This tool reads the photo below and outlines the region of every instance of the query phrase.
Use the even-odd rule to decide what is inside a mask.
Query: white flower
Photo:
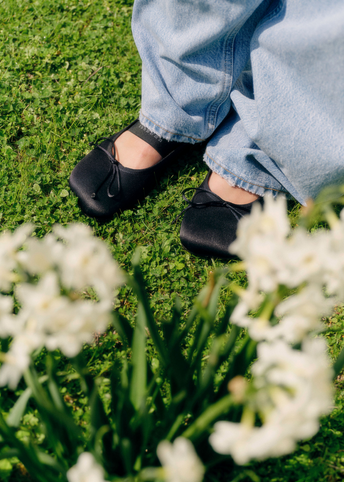
[[[276,326],[271,326],[270,321],[262,317],[252,318],[247,315],[250,309],[258,308],[257,306],[247,305],[245,299],[246,292],[234,310],[230,321],[242,327],[247,327],[251,338],[257,341],[265,340],[272,341],[280,338],[291,343],[300,343],[310,332],[321,331],[323,325],[320,321],[321,317],[330,314],[334,304],[334,299],[325,297],[322,289],[318,284],[305,286],[300,292],[293,295],[279,303],[275,310],[275,315],[282,318]]]
[[[302,344],[302,350],[295,350],[281,340],[271,343],[259,343],[258,348],[258,360],[252,365],[253,385],[257,391],[249,401],[250,407],[259,413],[264,423],[261,427],[254,427],[254,416],[248,420],[243,417],[242,423],[220,422],[215,424],[214,431],[209,440],[214,450],[223,454],[230,454],[237,464],[244,464],[253,459],[261,459],[273,456],[280,456],[291,452],[295,447],[297,441],[314,435],[319,427],[319,417],[330,412],[333,398],[332,370],[326,355],[326,342],[322,339],[316,339],[306,338]]]
[[[326,355],[326,343],[322,338],[317,339],[307,338],[303,341],[302,350],[295,350],[286,343],[280,340],[270,343],[265,342],[258,344],[257,351],[257,360],[252,367],[252,372],[255,377],[264,376],[271,384],[287,386],[294,388],[303,388],[306,380],[312,381],[319,380],[325,375],[326,380],[331,380],[331,371],[329,367],[329,361]],[[314,385],[318,386],[318,382]]]
[[[276,328],[279,328],[279,325],[272,327],[270,321],[263,317],[258,317],[254,318],[246,317],[249,323],[247,324],[250,337],[256,341],[266,340],[270,340],[278,337],[279,333],[280,332],[276,332]]]
[[[57,312],[55,312],[50,324],[46,323],[44,327],[45,335],[45,345],[50,351],[59,348],[66,356],[71,357],[76,356],[81,350],[84,343],[92,343],[94,332],[104,332],[111,320],[110,315],[110,307],[106,302],[96,303],[87,300],[79,300],[74,302],[70,302],[64,306]]]
[[[295,287],[305,282],[317,283],[319,286],[323,286],[324,276],[324,270],[327,264],[330,251],[330,233],[323,231],[311,234],[299,227],[293,231],[292,236],[288,239],[284,249],[283,256],[278,275],[279,283],[284,284],[290,287]]]
[[[12,313],[13,307],[13,298],[10,296],[6,296],[0,295],[0,320],[5,315]]]
[[[279,197],[275,200],[270,196],[265,196],[263,209],[259,204],[253,206],[251,214],[242,218],[239,223],[237,233],[237,239],[230,245],[229,251],[236,254],[245,261],[246,268],[249,281],[249,291],[258,293],[260,291],[270,292],[275,290],[279,283],[280,273],[284,271],[284,260],[287,242],[287,237],[290,232],[290,226],[286,211],[286,202],[284,197]]]
[[[106,245],[100,240],[93,237],[90,228],[82,225],[64,227],[55,227],[54,232],[43,239],[27,238],[33,227],[26,226],[13,232],[0,235],[0,290],[10,290],[13,281],[20,278],[13,272],[17,270],[29,274],[28,281],[16,286],[15,294],[22,307],[18,315],[13,315],[13,299],[0,295],[0,337],[12,336],[13,340],[8,353],[2,355],[3,364],[0,370],[0,383],[14,388],[29,364],[32,351],[44,345],[49,350],[59,349],[68,357],[76,356],[82,348],[83,344],[92,342],[94,332],[104,332],[111,320],[112,303],[115,289],[123,282],[123,276]],[[95,288],[100,301],[96,302],[83,299],[75,292],[90,286]],[[36,284],[30,276],[41,276]],[[24,250],[18,251],[24,244]]]
[[[17,285],[16,293],[17,297],[21,304],[24,311],[26,311],[29,317],[33,314],[36,316],[46,316],[46,314],[51,312],[54,307],[55,303],[59,301],[60,295],[60,290],[58,278],[55,272],[49,272],[35,285],[28,283],[24,283],[18,286]]]
[[[8,352],[0,354],[3,362],[4,362],[0,369],[0,386],[8,385],[10,389],[14,390],[17,386],[24,372],[28,367],[30,363],[30,354],[43,343],[39,334],[33,333],[29,334],[25,332],[15,337]]]
[[[31,225],[25,225],[18,228],[13,234],[9,232],[3,232],[0,236],[0,291],[9,291],[13,282],[16,278],[16,277],[13,271],[17,266],[17,251],[23,244],[33,229]]]
[[[10,296],[6,296],[0,295],[0,337],[4,338],[6,337],[15,335],[21,328],[21,324],[16,323],[16,317],[12,315],[13,307],[13,298]]]
[[[255,387],[269,390],[274,409],[265,413],[266,421],[270,423],[285,425],[289,427],[288,437],[293,435],[296,440],[314,435],[318,428],[318,418],[330,412],[333,402],[333,387],[332,380],[333,372],[326,354],[326,342],[322,339],[305,338],[302,344],[302,350],[295,350],[281,340],[270,344],[264,343],[258,344],[258,358],[252,367]],[[269,387],[280,387],[278,390]],[[261,407],[263,413],[266,407]]]
[[[253,459],[262,459],[271,456],[280,456],[290,452],[295,448],[295,441],[286,438],[282,436],[283,425],[267,424],[260,427],[255,427],[245,423],[235,423],[223,421],[217,422],[214,426],[214,432],[210,436],[209,441],[215,451],[225,455],[231,455],[238,465],[243,465]]]
[[[26,250],[18,253],[18,259],[22,267],[31,275],[42,274],[53,268],[63,257],[63,250],[64,246],[61,242],[57,242],[55,236],[49,234],[42,239],[31,238],[26,241]]]
[[[329,298],[325,298],[323,291],[319,285],[312,284],[305,287],[298,293],[291,296],[280,303],[276,308],[275,313],[277,317],[282,317],[280,323],[271,329],[272,334],[270,340],[278,336],[291,343],[300,343],[311,331],[320,331],[322,327],[322,323],[320,322],[320,318],[330,314],[333,308],[334,300]]]
[[[96,461],[94,457],[91,453],[85,452],[79,456],[76,466],[75,464],[71,469],[68,470],[67,475],[68,482],[105,482],[104,473],[103,469]]]
[[[98,239],[92,236],[92,231],[88,227],[81,225],[72,225],[66,228],[60,226],[54,227],[54,233],[59,237],[67,241],[65,252],[59,263],[59,267],[62,283],[65,287],[79,290],[87,286],[93,286],[96,290],[101,299],[113,301],[113,290],[123,283],[124,278],[118,265],[113,259],[105,243]]]
[[[91,238],[94,236],[90,227],[79,223],[74,223],[76,224],[71,224],[66,227],[59,225],[55,225],[53,230],[56,236],[64,240],[68,243],[72,243]]]
[[[61,295],[57,274],[49,271],[36,285],[24,284],[17,288],[17,295],[22,307],[21,316],[26,319],[26,332],[40,333],[44,340],[44,344],[49,350],[60,349],[66,355],[70,357],[77,355],[82,348],[83,343],[91,342],[93,338],[93,332],[104,332],[110,321],[111,302],[105,301],[96,303],[89,300],[80,299],[73,301],[66,296]]]
[[[234,309],[231,318],[231,322],[243,327],[247,327],[251,324],[251,319],[247,316],[250,310],[254,310],[258,308],[262,302],[265,297],[260,293],[258,288],[253,284],[255,283],[250,283],[246,290],[241,289],[239,293],[240,299],[238,303]]]
[[[250,284],[253,284],[259,290],[266,292],[271,292],[275,290],[279,284],[280,280],[280,273],[283,268],[286,242],[277,242],[272,238],[267,239],[259,237],[254,237],[250,243],[250,254],[246,259],[245,257],[247,274]]]
[[[274,417],[270,419],[260,427],[256,427],[247,423],[217,422],[214,426],[214,432],[210,435],[209,441],[215,451],[225,455],[231,455],[235,462],[239,465],[243,465],[254,459],[261,460],[270,457],[279,457],[290,453],[295,449],[297,440],[310,437],[316,433],[318,429],[318,422],[312,419],[307,425],[307,430],[300,432],[299,419],[293,416],[285,417],[278,416],[278,412],[274,412]],[[306,426],[305,421],[303,421],[303,428]]]
[[[290,230],[289,220],[287,216],[286,201],[284,197],[280,196],[276,199],[273,199],[272,196],[264,196],[264,209],[258,204],[254,204],[250,215],[242,218],[239,223],[237,233],[237,239],[230,245],[230,252],[236,254],[241,258],[245,260],[251,256],[252,252],[251,243],[259,238],[259,243],[271,239],[276,246],[287,237]],[[265,247],[261,246],[262,250]]]
[[[259,343],[257,349],[258,357],[251,369],[253,377],[251,398],[246,400],[243,414],[252,413],[248,421],[244,415],[241,423],[217,422],[209,441],[218,453],[231,454],[236,463],[243,464],[254,458],[258,459],[287,454],[293,450],[297,441],[314,435],[318,431],[320,417],[331,412],[333,396],[332,371],[326,353],[325,340],[309,338],[310,333],[321,329],[320,317],[330,313],[335,302],[335,298],[326,298],[323,293],[324,285],[330,294],[344,296],[344,210],[339,222],[334,225],[332,233],[323,231],[310,235],[301,227],[290,233],[284,201],[265,198],[265,205],[263,210],[258,206],[252,210],[252,215],[244,218],[239,222],[238,239],[230,246],[230,251],[239,255],[245,262],[249,283],[246,293],[239,293],[241,299],[230,318],[232,322],[247,328],[251,338],[259,341],[264,339],[270,342]],[[278,288],[282,285],[302,289],[276,306],[274,314],[282,319],[273,327],[270,322],[270,308],[268,304],[259,317],[249,318],[248,313],[259,308],[261,292],[275,293],[271,298],[271,311]],[[262,426],[254,427],[256,413],[260,418]],[[286,343],[301,344],[301,349],[294,349]]]
[[[179,437],[172,444],[167,441],[160,442],[157,449],[157,454],[160,461],[165,470],[166,476],[166,480],[169,482],[200,482],[203,480],[204,468],[194,449],[192,443],[187,439]]]

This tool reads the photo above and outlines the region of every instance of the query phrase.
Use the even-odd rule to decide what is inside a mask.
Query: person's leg
[[[249,59],[250,41],[257,25],[270,5],[271,0],[244,0],[237,2],[226,0],[200,0],[192,2],[181,0],[135,0],[132,23],[134,39],[142,60],[142,102],[140,114],[140,122],[152,131],[166,139],[193,144],[208,139],[226,117],[231,107],[230,93]]]
[[[322,188],[331,184],[343,182],[344,178],[344,62],[344,3],[340,0],[307,0],[300,2],[296,0],[275,1],[275,6],[258,26],[251,40],[251,55],[252,75],[243,73],[232,90],[231,97],[236,113],[228,116],[208,143],[205,160],[209,167],[233,185],[246,189],[261,196],[270,189],[275,194],[286,191],[303,204],[309,198],[315,198]],[[262,169],[266,169],[274,177],[270,186],[261,182]]]
[[[255,195],[264,196],[268,191],[277,196],[281,191],[290,194],[300,202],[305,203],[308,198],[314,198],[324,186],[344,182],[344,98],[343,93],[344,79],[344,4],[339,0],[308,0],[301,2],[297,0],[276,1],[256,30],[251,41],[251,56],[252,72],[244,72],[238,80],[231,93],[234,109],[222,123],[208,142],[205,160],[212,171],[221,179],[222,199],[233,202],[233,188],[244,189]],[[216,202],[210,191],[219,192],[209,176],[187,211],[182,224],[181,239],[184,246],[195,254],[220,255],[226,257],[228,243],[235,238],[234,219],[229,204],[211,206]],[[227,192],[223,179],[228,181]],[[231,224],[232,230],[227,229]]]
[[[150,2],[136,0],[133,18],[133,34],[143,62],[142,101],[140,120],[145,126],[165,138],[192,143],[207,139],[222,122],[231,107],[230,92],[248,60],[250,40],[257,25],[266,12],[272,2],[268,0],[243,2],[239,5],[226,1],[195,2],[191,5],[185,2]],[[225,200],[243,204],[255,201],[259,197],[239,187],[230,187],[223,178],[214,173],[210,178],[210,188]],[[265,171],[266,183],[270,184],[270,174]],[[159,8],[159,22],[154,21]]]
[[[289,0],[285,11],[285,2],[275,2],[254,0],[240,3],[214,0],[189,3],[180,1],[154,0],[148,1],[136,0],[133,19],[133,31],[143,62],[143,98],[140,118],[143,128],[166,139],[190,143],[199,142],[215,132],[208,144],[206,161],[215,172],[235,187],[260,196],[269,193],[289,192],[301,202],[310,194],[337,177],[342,178],[342,151],[341,138],[342,118],[341,91],[337,78],[342,78],[342,64],[336,60],[342,57],[342,7],[337,0],[322,3],[318,0],[300,4],[295,0]],[[246,74],[239,78],[249,56],[250,44],[253,73],[254,95]],[[232,98],[238,118],[229,113]],[[217,179],[213,176],[210,180],[211,188]],[[328,115],[333,111],[333,119]]]
[[[130,205],[127,201],[121,203],[121,196],[128,194],[121,184],[132,186],[129,197],[137,197],[136,191],[148,193],[148,184],[140,182],[150,169],[149,179],[153,180],[154,168],[159,165],[162,155],[153,138],[158,136],[160,141],[182,143],[196,143],[208,138],[227,115],[231,105],[229,93],[248,59],[250,38],[271,0],[246,0],[239,3],[226,0],[200,0],[192,3],[179,0],[136,0],[133,15],[133,33],[143,64],[141,124],[130,128],[106,141],[77,165],[70,178],[70,185],[79,198],[83,210],[90,215],[105,217]],[[176,147],[172,144],[166,148],[174,151]]]

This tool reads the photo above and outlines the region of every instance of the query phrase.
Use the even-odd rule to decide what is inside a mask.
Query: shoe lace
[[[213,192],[203,188],[200,187],[196,188],[188,188],[182,191],[183,200],[189,204],[177,215],[172,224],[175,224],[178,220],[185,212],[191,208],[195,208],[200,209],[208,207],[224,207],[230,209],[237,221],[242,217],[242,213],[231,203],[224,200]],[[195,202],[193,199],[197,194],[203,192],[208,194],[210,193],[215,200],[200,202]],[[192,200],[188,199],[185,194],[190,191],[196,191],[194,196]]]
[[[91,198],[96,198],[97,194],[108,178],[111,174],[110,182],[107,188],[107,194],[109,198],[119,197],[121,188],[119,164],[118,160],[109,152],[98,143],[102,140],[106,140],[113,144],[113,152],[115,152],[115,141],[107,137],[99,137],[96,141],[88,143],[91,146],[95,146],[95,148],[101,149],[107,156],[110,162],[110,167],[109,171],[94,193],[91,194]],[[117,179],[117,194],[112,195],[110,190],[113,183]]]

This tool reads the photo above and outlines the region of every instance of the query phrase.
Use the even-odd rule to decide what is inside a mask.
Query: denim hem
[[[169,141],[174,141],[184,143],[194,144],[202,142],[206,139],[199,138],[185,135],[179,133],[173,132],[163,127],[150,119],[141,111],[139,117],[140,123],[152,132]]]
[[[244,189],[244,190],[262,197],[267,193],[275,197],[282,194],[288,198],[293,198],[287,190],[280,190],[271,188],[256,184],[246,180],[226,169],[221,166],[215,162],[205,154],[204,157],[204,161],[208,166],[210,170],[218,174],[228,182],[230,186],[235,186]]]

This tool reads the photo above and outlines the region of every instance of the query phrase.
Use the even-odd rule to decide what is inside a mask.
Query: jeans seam
[[[221,165],[212,158],[206,151],[205,153],[209,159],[211,159],[214,163],[233,176],[250,185],[262,188],[266,190],[282,193],[286,192],[278,189],[266,187],[259,184],[256,184],[243,178],[235,174],[226,168]]]
[[[234,49],[235,41],[236,37],[243,26],[256,9],[256,6],[242,21],[230,35],[229,33],[224,43],[223,51],[224,59],[224,74],[223,85],[221,89],[221,92],[216,100],[213,101],[211,105],[208,109],[207,118],[208,132],[209,130],[209,124],[216,126],[216,120],[219,110],[224,103],[230,95],[233,86],[234,58]],[[230,63],[230,75],[226,73],[227,69],[228,63]],[[230,47],[228,49],[228,43],[231,43]],[[232,62],[228,61],[232,57]],[[225,88],[228,83],[228,89]],[[211,131],[209,135],[213,134]],[[227,83],[228,77],[229,79]]]
[[[142,113],[142,109],[140,113],[140,114],[150,122],[156,126],[157,127],[173,135],[181,136],[186,138],[195,140],[196,141],[202,142],[206,139],[198,138],[194,137],[179,133],[172,131],[169,130],[163,127],[159,124],[150,119],[150,118]]]
[[[230,48],[227,48],[228,43],[236,36],[237,32],[233,32],[229,34],[224,42],[223,52],[224,60],[224,74],[221,88],[221,92],[208,108],[207,117],[207,121],[208,131],[211,130],[211,126],[215,126],[216,117],[221,106],[227,99],[230,94],[231,87],[231,83],[233,78],[233,65],[231,65],[231,72],[227,74],[227,66],[229,61],[228,59],[233,52],[233,40]],[[228,89],[225,88],[228,83]]]
[[[260,30],[263,25],[265,25],[279,14],[283,7],[283,0],[278,0],[278,5],[265,17],[259,22],[255,30],[250,43],[252,46],[253,39],[257,38],[259,34],[259,28]],[[260,132],[260,126],[261,122],[260,121],[260,117],[258,113],[256,103],[255,105],[257,115],[256,119],[257,123],[257,133]],[[276,190],[276,191],[281,192],[283,191]]]

